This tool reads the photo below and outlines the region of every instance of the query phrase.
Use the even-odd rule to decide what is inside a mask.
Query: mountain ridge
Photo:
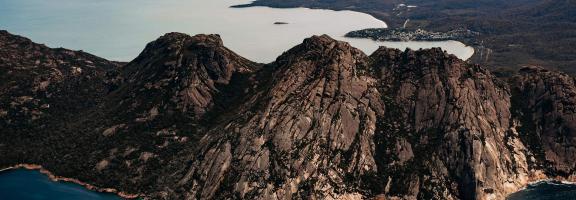
[[[324,35],[309,37],[268,64],[254,63],[225,48],[219,36],[169,33],[150,43],[136,59],[126,64],[115,63],[73,51],[46,48],[5,32],[0,32],[1,78],[16,74],[21,80],[8,79],[0,84],[0,126],[4,140],[0,144],[0,168],[25,163],[38,164],[58,175],[152,199],[307,199],[311,198],[330,199],[503,199],[531,181],[547,178],[575,180],[576,136],[573,128],[576,87],[573,78],[565,74],[534,67],[524,68],[509,79],[499,78],[482,66],[465,62],[437,48],[415,51],[380,48],[370,56],[347,44]],[[35,66],[37,62],[27,55],[50,55],[56,64]],[[42,72],[51,70],[70,71],[63,80],[59,74]],[[48,85],[36,80],[39,76],[51,81]],[[42,102],[50,102],[48,109]]]

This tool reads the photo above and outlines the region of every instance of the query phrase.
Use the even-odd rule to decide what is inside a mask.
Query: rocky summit
[[[0,31],[0,167],[4,168],[21,164],[37,164],[58,176],[71,178],[102,188],[109,188],[146,199],[456,199],[502,199],[533,181],[543,179],[576,180],[576,86],[574,78],[563,73],[527,66],[511,76],[498,77],[482,66],[467,63],[437,48],[403,51],[382,47],[370,55],[325,35],[308,38],[267,65],[252,62],[226,48],[218,35],[187,35],[179,33],[169,33],[148,44],[141,54],[129,63],[112,62],[80,51],[50,48],[4,31]]]

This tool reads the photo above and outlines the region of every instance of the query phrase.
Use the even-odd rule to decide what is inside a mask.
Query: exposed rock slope
[[[125,66],[122,70],[123,79],[128,83],[120,91],[129,102],[122,103],[137,104],[134,109],[164,109],[168,106],[181,112],[187,113],[197,119],[211,109],[214,103],[214,99],[219,91],[218,86],[229,84],[234,73],[248,73],[255,69],[255,64],[235,54],[223,46],[223,42],[218,35],[198,35],[193,37],[178,33],[170,33],[147,45],[145,49],[136,59]],[[153,107],[139,104],[158,104]],[[148,117],[152,117],[149,113]]]
[[[380,85],[387,111],[385,116],[379,118],[381,122],[375,138],[377,145],[380,172],[385,178],[381,184],[390,184],[384,190],[392,195],[416,197],[420,199],[503,199],[506,193],[513,191],[526,182],[526,160],[522,151],[524,147],[511,129],[510,106],[510,95],[505,85],[484,68],[466,63],[437,49],[401,52],[397,50],[381,48],[372,55],[374,69],[380,78]]]
[[[273,63],[262,65],[251,62],[225,48],[219,36],[170,33],[147,45],[145,50],[133,61],[123,65],[78,52],[61,49],[51,49],[3,31],[0,38],[1,94],[0,133],[0,166],[8,166],[23,162],[41,164],[58,175],[71,177],[103,187],[109,187],[155,199],[358,199],[374,197],[388,199],[501,199],[533,180],[543,178],[573,179],[575,166],[574,113],[576,86],[572,78],[561,73],[527,67],[508,80],[500,80],[483,67],[466,63],[438,49],[407,51],[381,48],[369,56],[345,43],[326,36],[314,36],[286,52]],[[42,65],[32,56],[47,57],[56,61],[54,65]],[[43,102],[51,102],[47,109]],[[16,73],[20,78],[9,78]]]
[[[267,199],[274,198],[283,199],[317,197],[323,199],[341,198],[359,196],[348,192],[345,182],[348,177],[357,177],[374,170],[372,135],[375,129],[376,113],[382,113],[383,109],[378,92],[374,86],[376,80],[366,74],[366,55],[345,43],[336,41],[326,36],[316,36],[306,40],[283,55],[270,67],[274,68],[269,77],[257,77],[261,80],[270,79],[262,89],[246,107],[245,116],[222,125],[209,132],[203,140],[198,159],[192,158],[194,164],[179,183],[190,189],[190,197],[207,198],[237,197],[249,199]]]
[[[549,174],[554,174],[562,176],[572,176],[573,180],[576,166],[576,87],[574,78],[564,74],[535,67],[529,67],[521,70],[518,75],[512,78],[511,83],[514,96],[513,109],[521,125],[521,133],[524,141],[537,159],[533,160],[531,164],[534,169],[543,169]]]

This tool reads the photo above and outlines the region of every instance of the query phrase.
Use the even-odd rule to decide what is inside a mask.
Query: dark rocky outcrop
[[[519,120],[520,128],[524,141],[536,158],[531,164],[533,168],[545,170],[548,174],[556,174],[562,176],[567,176],[574,175],[576,167],[576,134],[575,130],[576,120],[576,87],[574,78],[562,73],[547,70],[537,67],[528,67],[521,70],[518,75],[514,76],[511,80],[511,84],[513,93],[513,109]]]
[[[382,47],[369,56],[345,43],[326,36],[314,36],[281,55],[275,62],[264,65],[251,62],[225,48],[219,36],[170,33],[147,45],[144,51],[131,63],[114,63],[85,53],[61,49],[52,49],[6,32],[0,32],[0,98],[0,138],[0,166],[5,167],[21,163],[40,164],[57,175],[154,199],[501,199],[533,180],[545,178],[574,179],[574,111],[576,88],[573,78],[561,73],[526,67],[509,79],[500,79],[481,66],[467,63],[438,49],[401,51]]]
[[[149,109],[164,109],[161,107],[168,106],[180,112],[187,113],[196,119],[200,118],[213,107],[214,99],[219,91],[218,87],[228,85],[235,73],[246,74],[256,69],[256,64],[237,55],[223,46],[223,42],[218,35],[199,35],[192,37],[179,33],[169,33],[146,46],[145,50],[133,61],[124,66],[122,70],[123,79],[128,83],[119,91],[128,101],[123,103],[132,105],[136,110]],[[132,104],[156,104],[156,108],[149,106]]]
[[[203,134],[199,125],[212,109],[225,109],[227,101],[232,101],[244,92],[229,92],[235,87],[228,87],[229,83],[240,84],[245,79],[242,75],[257,69],[259,65],[243,58],[228,50],[217,35],[200,35],[192,37],[184,34],[170,33],[149,44],[138,58],[129,63],[114,63],[85,53],[63,49],[51,49],[42,45],[34,44],[30,40],[2,32],[1,48],[2,70],[3,81],[1,126],[4,135],[0,150],[5,157],[0,162],[3,167],[15,163],[38,163],[60,176],[72,177],[101,186],[118,188],[131,193],[155,192],[163,189],[161,182],[169,178],[160,166],[166,165],[179,167],[183,164],[167,164],[176,160],[179,152],[192,146]]]
[[[24,37],[12,35],[5,31],[0,31],[0,118],[2,127],[18,129],[18,131],[27,130],[46,121],[55,118],[66,120],[79,111],[96,105],[110,90],[110,86],[114,84],[113,80],[109,79],[107,73],[118,67],[120,63],[111,62],[83,52],[69,50],[60,48],[56,49],[51,49],[43,45],[37,44]]]

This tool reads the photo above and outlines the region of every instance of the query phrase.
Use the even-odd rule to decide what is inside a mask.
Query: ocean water
[[[560,182],[554,181],[542,181],[540,182],[534,183],[528,186],[524,189],[510,195],[505,199],[509,200],[576,200],[576,185],[572,184],[564,184]]]
[[[3,200],[121,200],[121,198],[116,195],[108,193],[101,193],[88,190],[82,186],[73,183],[61,182],[56,182],[52,181],[45,175],[36,170],[17,169],[0,172],[0,199]]]
[[[88,190],[81,186],[76,184],[63,182],[56,182],[49,180],[49,178],[36,170],[16,169],[0,172],[0,199],[3,200],[122,200],[117,195],[106,193],[101,193]],[[508,196],[507,200],[576,200],[576,185],[547,181],[542,181],[528,186],[523,190],[519,191]]]
[[[400,48],[409,47],[413,49],[439,47],[465,60],[473,54],[474,49],[456,41],[428,42],[377,42],[367,39],[354,39],[342,37],[349,31],[367,28],[386,28],[386,23],[364,13],[348,11],[337,11],[301,8],[281,9],[262,7],[240,8],[231,8],[229,6],[248,3],[248,0],[83,0],[0,0],[0,28],[30,38],[36,42],[45,44],[51,47],[62,47],[89,52],[108,59],[122,61],[129,61],[137,56],[147,43],[168,32],[181,32],[193,35],[201,33],[216,33],[221,35],[226,46],[247,58],[259,62],[270,62],[286,50],[302,42],[303,39],[314,35],[327,34],[336,39],[347,41],[369,55],[381,45]],[[275,25],[274,22],[288,22],[284,25]]]

